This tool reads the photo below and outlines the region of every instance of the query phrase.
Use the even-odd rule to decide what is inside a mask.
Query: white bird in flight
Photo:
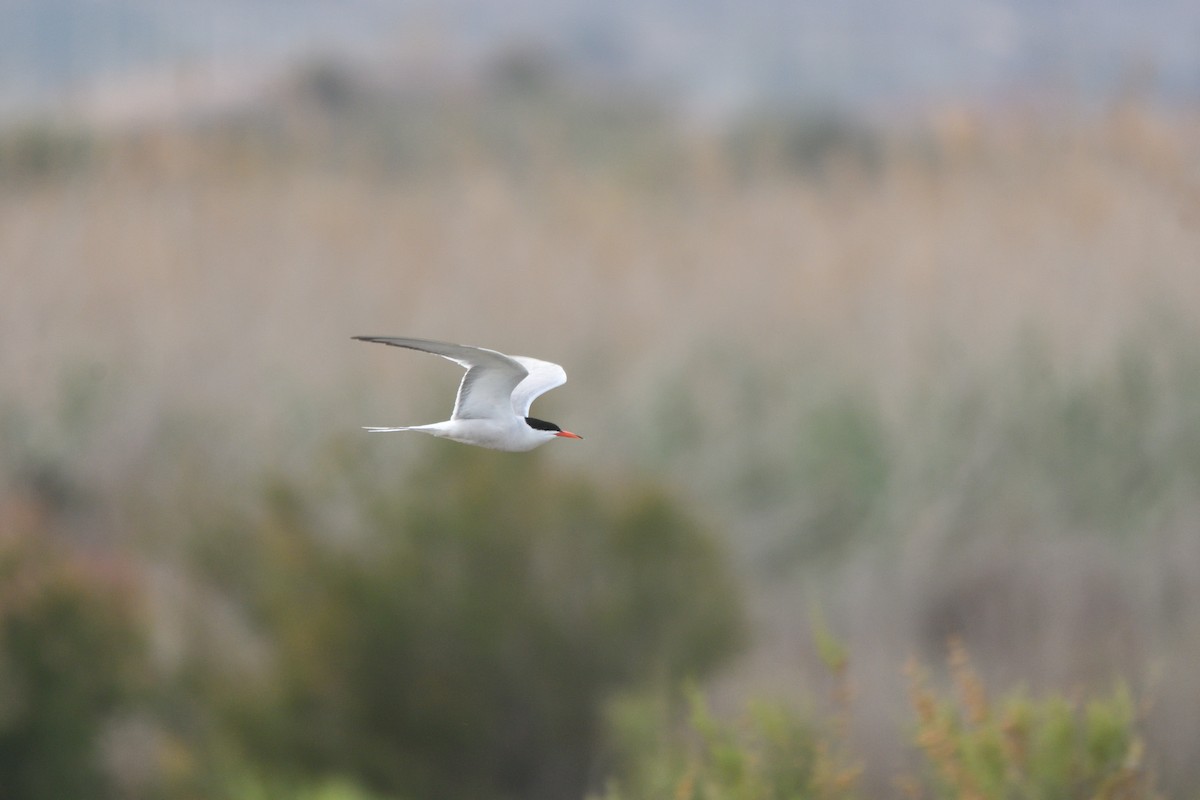
[[[567,382],[566,373],[560,365],[528,357],[506,355],[490,349],[413,338],[393,337],[355,336],[356,340],[379,343],[436,354],[455,362],[467,370],[459,387],[451,418],[447,421],[417,426],[395,427],[365,427],[370,432],[417,431],[459,442],[497,450],[517,452],[531,450],[557,437],[583,439],[579,435],[561,429],[558,425],[528,416],[531,404],[538,396]]]

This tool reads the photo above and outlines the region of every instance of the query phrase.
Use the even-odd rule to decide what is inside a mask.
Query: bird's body
[[[582,438],[553,424],[528,416],[530,405],[536,397],[566,382],[566,373],[558,364],[520,356],[509,356],[490,349],[412,338],[358,336],[357,340],[381,343],[436,354],[455,362],[467,370],[460,385],[450,420],[425,425],[397,427],[367,427],[370,432],[417,431],[463,443],[499,450],[519,452],[533,449],[556,437]]]

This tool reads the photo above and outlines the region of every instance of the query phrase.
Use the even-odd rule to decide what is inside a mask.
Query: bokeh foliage
[[[33,531],[17,529],[20,521],[13,512],[4,519],[7,529],[0,533],[0,797],[35,800],[105,798],[114,786],[103,767],[99,746],[107,727],[119,712],[136,710],[145,698],[146,635],[135,586],[128,567],[74,553],[60,542],[35,540]]]
[[[911,708],[905,723],[912,736],[911,768],[893,776],[891,792],[900,797],[954,800],[1085,800],[1152,800],[1159,797],[1153,772],[1147,765],[1139,712],[1124,685],[1083,699],[1057,694],[1033,697],[1020,688],[993,699],[960,642],[953,642],[947,662],[950,680],[936,680],[914,661],[909,666]],[[684,800],[843,800],[875,796],[862,782],[863,763],[846,728],[853,695],[842,661],[835,664],[834,714],[827,717],[776,703],[753,703],[742,714],[716,716],[702,691],[691,689],[687,712],[674,722],[661,705],[628,700],[612,718],[613,728],[629,750],[617,775],[597,798],[616,800],[668,797]]]
[[[591,771],[601,709],[613,691],[633,686],[668,685],[685,677],[706,675],[732,653],[741,641],[743,624],[736,586],[715,541],[665,496],[646,486],[604,492],[585,480],[557,473],[537,457],[522,459],[458,447],[434,447],[420,468],[401,478],[350,468],[342,489],[351,494],[361,530],[349,532],[326,527],[308,494],[280,479],[270,483],[257,518],[195,542],[203,579],[220,585],[272,644],[269,675],[243,694],[230,685],[229,717],[245,752],[254,762],[287,773],[352,775],[376,791],[410,797],[561,797],[580,792]]]

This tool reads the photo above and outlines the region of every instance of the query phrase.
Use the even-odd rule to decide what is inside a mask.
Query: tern
[[[458,390],[450,420],[426,425],[398,427],[365,427],[370,432],[416,431],[462,443],[503,451],[518,452],[531,450],[557,437],[583,439],[579,435],[562,429],[556,424],[528,416],[531,404],[538,396],[567,382],[566,373],[560,365],[524,356],[510,356],[490,349],[415,338],[375,336],[354,336],[355,340],[385,344],[439,355],[467,369]]]

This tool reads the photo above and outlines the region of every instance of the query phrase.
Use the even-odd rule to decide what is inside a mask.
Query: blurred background
[[[1085,784],[1102,761],[1180,798],[1200,788],[1200,49],[1200,6],[1181,0],[1074,2],[549,2],[0,0],[0,795],[6,798],[408,798],[1104,796],[1127,783]],[[440,359],[350,341],[358,334],[443,338],[562,362],[572,379],[534,409],[586,439],[501,455],[414,436],[366,436],[359,427],[443,420],[460,372]],[[1027,786],[1024,794],[988,793],[967,738],[983,722],[978,687],[1015,699],[999,719],[993,750]],[[921,698],[957,684],[968,707],[944,726]],[[1056,702],[1067,733],[1038,738],[1036,716]]]

